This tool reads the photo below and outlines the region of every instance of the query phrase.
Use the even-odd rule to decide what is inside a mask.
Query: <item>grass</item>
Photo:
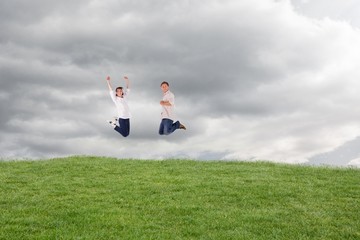
[[[261,162],[254,163],[244,162],[224,162],[216,161],[208,162],[177,160],[155,161],[127,160],[95,157],[71,157],[44,161],[20,161],[0,162],[0,239],[267,239],[360,239],[360,170],[287,165]]]

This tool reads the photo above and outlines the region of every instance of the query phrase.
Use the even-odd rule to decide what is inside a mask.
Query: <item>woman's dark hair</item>
[[[166,84],[168,87],[169,85],[169,83],[165,81],[163,81],[160,86],[163,86],[161,85]]]
[[[118,89],[121,89],[122,91],[123,87],[117,87],[115,91],[116,92],[117,92]],[[118,96],[117,93],[116,94],[116,96]],[[124,94],[124,93],[123,92],[123,94]]]

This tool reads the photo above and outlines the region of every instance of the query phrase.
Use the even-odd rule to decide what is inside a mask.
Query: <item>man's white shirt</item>
[[[161,116],[163,119],[165,118],[173,120],[175,120],[174,108],[175,106],[175,98],[173,93],[169,90],[165,93],[164,93],[162,101],[167,101],[172,105],[170,106],[166,106],[162,105],[162,111]]]

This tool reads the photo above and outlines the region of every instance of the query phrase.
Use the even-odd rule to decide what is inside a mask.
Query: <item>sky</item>
[[[354,14],[360,10],[359,1],[291,0],[180,0],[176,1],[156,0],[81,0],[77,1],[19,0],[2,0],[0,7],[0,159],[39,159],[77,155],[89,155],[141,159],[165,159],[170,158],[212,160],[261,160],[297,164],[322,164],[338,166],[360,166],[360,113],[358,109],[360,82],[360,21]],[[124,86],[123,75],[130,78],[129,106],[132,112],[130,137],[124,138],[113,130],[106,121],[116,115],[116,110],[107,90],[105,76],[111,76],[113,86]],[[160,87],[161,81],[168,81],[175,96],[176,115],[188,130],[179,130],[168,136],[158,136],[162,94]]]

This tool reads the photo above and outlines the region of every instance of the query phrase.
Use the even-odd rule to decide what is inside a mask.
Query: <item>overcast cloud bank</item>
[[[360,74],[360,33],[358,28],[345,21],[308,17],[298,11],[290,1],[254,0],[234,1],[168,1],[162,0],[140,1],[58,1],[1,1],[0,6],[1,19],[0,28],[0,94],[1,158],[43,158],[72,155],[95,155],[131,158],[159,159],[172,157],[181,158],[239,160],[253,160],[258,159],[291,163],[305,163],[314,156],[331,151],[360,136],[358,104],[359,100]],[[115,85],[123,85],[122,78],[125,74],[130,77],[132,92],[129,102],[132,114],[130,137],[123,138],[106,125],[106,120],[116,113],[107,91],[105,76],[111,75]],[[164,80],[169,82],[176,99],[176,114],[189,129],[166,137],[157,135],[161,109],[159,103],[162,96],[159,85]]]

